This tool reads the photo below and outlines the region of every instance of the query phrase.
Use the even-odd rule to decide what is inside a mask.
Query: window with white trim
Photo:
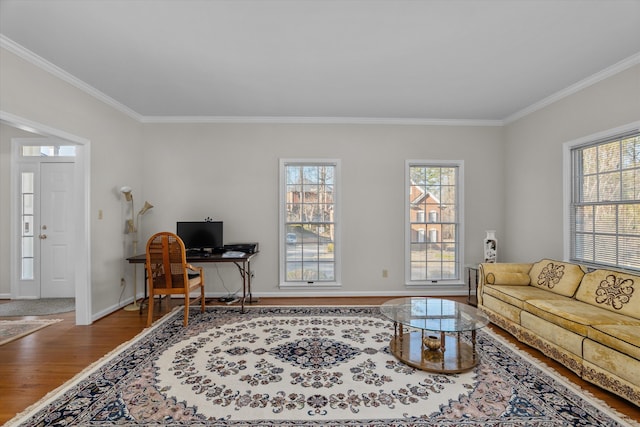
[[[571,158],[571,197],[569,209],[570,245],[570,260],[594,266],[612,267],[640,271],[640,132],[636,129],[626,133],[572,147],[570,152]]]
[[[460,282],[462,275],[462,183],[463,161],[438,162],[426,161],[408,161],[406,165],[407,199],[406,206],[406,275],[408,284],[435,284]]]
[[[338,253],[339,249],[338,236],[338,203],[337,194],[339,182],[339,160],[288,160],[282,159],[280,163],[280,248],[280,286],[316,286],[337,285],[339,281]]]

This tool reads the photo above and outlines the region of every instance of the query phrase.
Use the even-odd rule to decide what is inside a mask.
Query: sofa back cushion
[[[529,273],[531,286],[539,287],[554,293],[569,297],[574,295],[585,273],[579,265],[570,263],[547,259],[543,259],[533,265]]]
[[[636,275],[626,274],[609,270],[599,269],[585,275],[576,294],[576,299],[583,302],[614,312],[640,319],[640,276]]]
[[[533,264],[529,263],[481,263],[479,266],[479,272],[484,280],[483,282],[490,285],[529,285],[530,281],[528,273]]]
[[[530,277],[527,273],[517,272],[510,272],[503,271],[499,272],[491,272],[487,273],[485,279],[487,284],[492,285],[529,285],[530,281]]]

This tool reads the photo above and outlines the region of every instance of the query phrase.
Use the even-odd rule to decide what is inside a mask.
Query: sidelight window
[[[35,237],[34,232],[34,199],[35,195],[34,182],[35,173],[31,172],[24,172],[21,174],[20,203],[21,232],[21,280],[34,280],[34,241]]]

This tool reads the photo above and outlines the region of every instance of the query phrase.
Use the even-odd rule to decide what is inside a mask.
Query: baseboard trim
[[[399,291],[357,292],[335,292],[335,289],[323,291],[319,290],[302,291],[298,289],[284,292],[280,291],[266,292],[256,292],[252,293],[252,297],[263,298],[293,298],[316,297],[333,297],[337,298],[344,297],[403,297],[414,296],[435,297],[458,296],[467,296],[467,289],[431,290],[417,289],[398,292]],[[132,303],[134,298],[129,298],[93,314],[92,319],[94,322]],[[204,294],[206,299],[215,299],[228,296],[228,292],[208,292]],[[243,297],[240,292],[235,295],[239,298]]]

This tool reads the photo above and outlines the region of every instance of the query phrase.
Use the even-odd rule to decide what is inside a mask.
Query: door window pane
[[[76,146],[72,145],[52,145],[50,146],[22,146],[22,157],[76,157]]]

